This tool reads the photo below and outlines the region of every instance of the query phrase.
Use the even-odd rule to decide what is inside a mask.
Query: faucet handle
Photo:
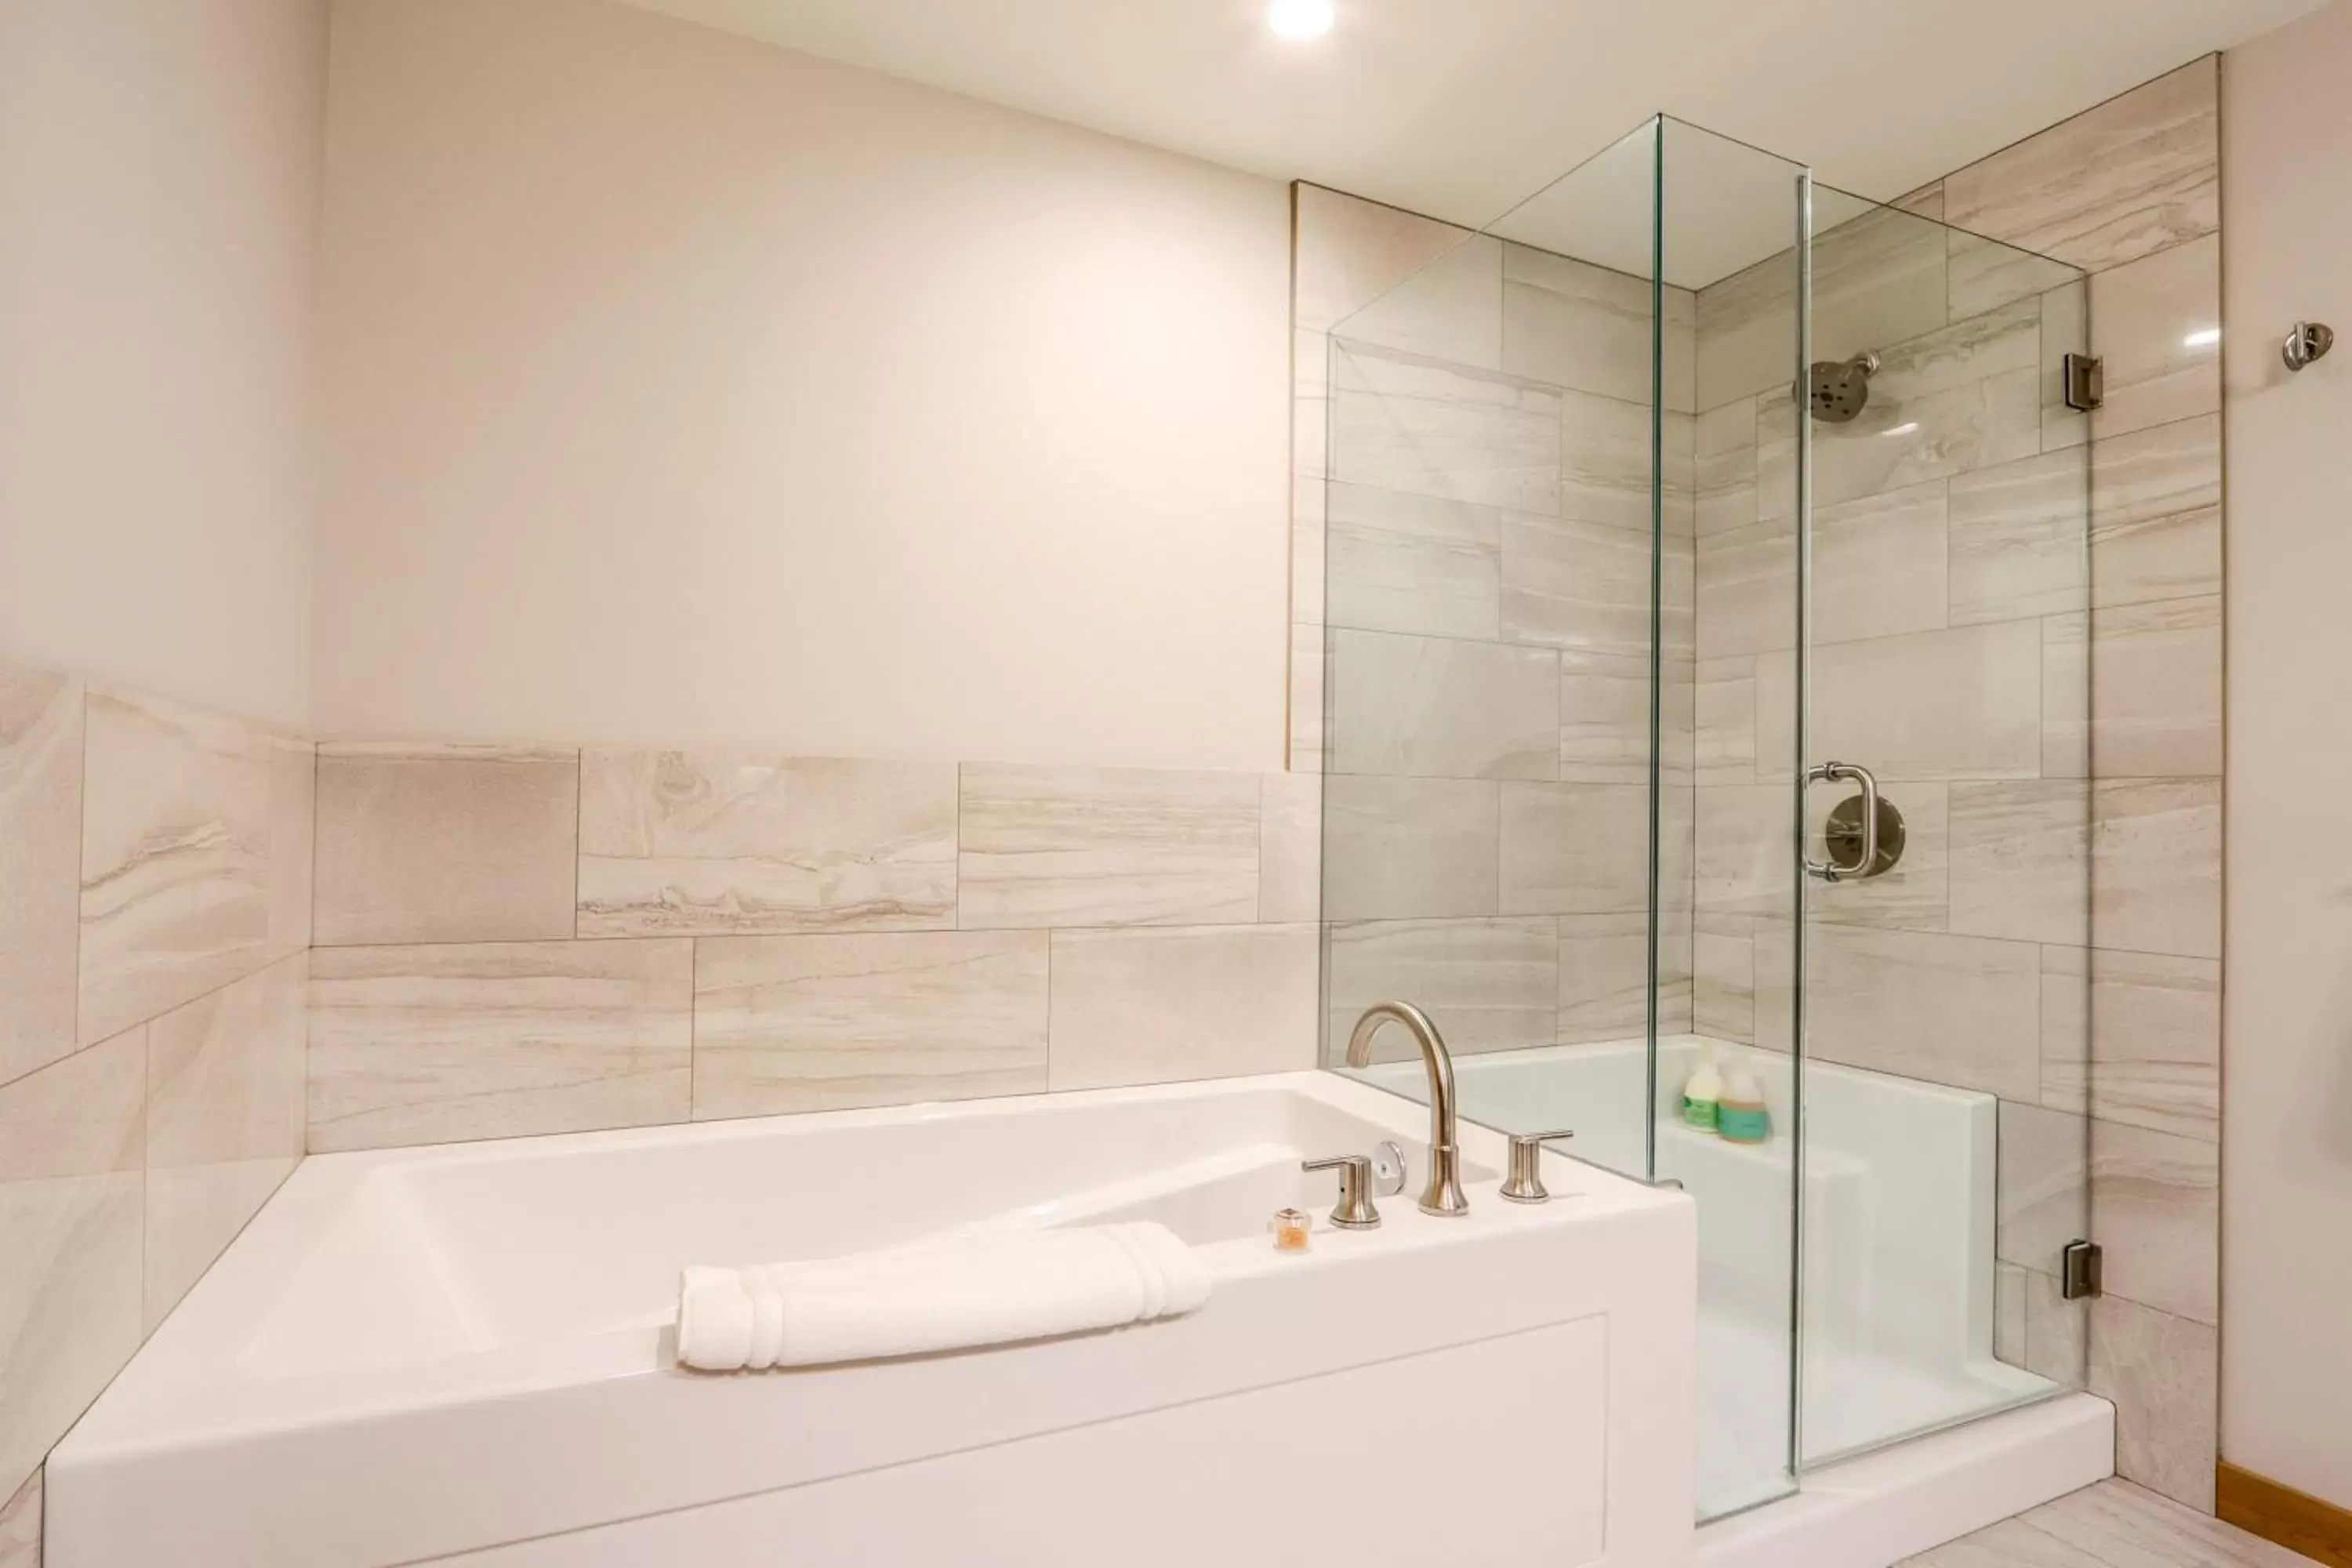
[[[1329,1216],[1332,1224],[1341,1228],[1366,1229],[1378,1227],[1381,1221],[1371,1196],[1372,1159],[1365,1155],[1346,1155],[1302,1162],[1301,1169],[1309,1173],[1335,1168],[1340,1171],[1339,1202]]]
[[[1545,1143],[1573,1138],[1573,1132],[1566,1130],[1509,1135],[1507,1173],[1500,1191],[1501,1197],[1518,1203],[1538,1204],[1549,1201],[1550,1195],[1540,1178],[1540,1155]]]

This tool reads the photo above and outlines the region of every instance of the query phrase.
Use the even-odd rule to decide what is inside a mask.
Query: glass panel
[[[1793,1489],[1795,1178],[1800,1163],[1792,1050],[1792,925],[1786,849],[1792,831],[1787,742],[1771,732],[1793,694],[1794,647],[1788,562],[1799,501],[1789,393],[1800,352],[1805,241],[1801,165],[1671,121],[1664,130],[1662,269],[1668,282],[1693,290],[1693,345],[1687,393],[1668,402],[1687,411],[1687,498],[1683,504],[1692,584],[1688,664],[1667,671],[1668,709],[1687,714],[1691,742],[1683,767],[1664,780],[1664,797],[1686,837],[1678,890],[1688,915],[1693,1009],[1687,1030],[1661,1037],[1658,1177],[1680,1180],[1697,1200],[1700,1237],[1698,1497],[1703,1519],[1761,1503]]]
[[[1792,552],[1802,700],[1758,698],[1817,776],[1801,795],[1799,891],[1804,1123],[1801,1464],[1811,1465],[2082,1384],[2083,1305],[2060,1299],[2061,1252],[2087,1231],[2084,1059],[2089,796],[2085,773],[2088,449],[2084,420],[2063,405],[2063,356],[2085,350],[2084,278],[2075,269],[1901,210],[1822,190],[1816,202],[1806,406],[1785,397],[1766,416],[1809,461],[1810,505]],[[1864,876],[1865,794],[1860,768],[1875,788],[1877,858]]]
[[[1427,1011],[1454,1052],[1463,1115],[1510,1131],[1574,1128],[1573,1154],[1642,1179],[1649,1174],[1653,973],[1658,514],[1664,502],[1654,482],[1660,322],[1654,269],[1657,127],[1651,122],[1474,234],[1332,329],[1326,505],[1325,1061],[1338,1068],[1353,1022],[1373,1001],[1404,999]],[[1378,1037],[1369,1079],[1422,1100],[1424,1073],[1410,1039],[1393,1029]],[[1688,1028],[1687,924],[1667,944],[1666,1026]],[[1686,685],[1689,588],[1686,528],[1665,581]],[[1689,296],[1666,319],[1687,384]]]

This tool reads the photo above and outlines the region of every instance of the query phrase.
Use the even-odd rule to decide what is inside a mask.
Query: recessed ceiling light
[[[1330,31],[1335,22],[1334,0],[1274,0],[1267,14],[1268,26],[1277,35],[1286,38],[1302,40],[1319,37]]]

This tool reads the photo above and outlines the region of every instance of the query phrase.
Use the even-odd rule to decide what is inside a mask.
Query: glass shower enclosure
[[[2088,423],[2067,401],[2067,356],[2087,353],[2086,280],[2074,268],[1949,227],[1931,201],[1887,207],[1822,186],[1804,166],[1662,116],[1459,241],[1331,331],[1324,512],[1324,1061],[1336,1068],[1354,1017],[1383,998],[1421,1005],[1454,1051],[1464,1115],[1509,1131],[1574,1129],[1570,1152],[1644,1182],[1679,1184],[1696,1203],[1700,1245],[1699,1510],[1716,1518],[1788,1494],[1809,1468],[2083,1384],[2085,1307],[2063,1288],[2065,1249],[2086,1234]],[[1377,1058],[1363,1077],[1419,1097],[1418,1066]]]

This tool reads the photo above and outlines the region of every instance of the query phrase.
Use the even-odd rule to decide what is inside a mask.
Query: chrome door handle
[[[1807,874],[1829,883],[1873,876],[1878,858],[1879,793],[1874,774],[1866,767],[1830,761],[1807,770],[1803,783],[1808,791],[1813,783],[1844,780],[1859,783],[1863,795],[1860,826],[1862,843],[1856,866],[1846,869],[1826,860],[1817,862],[1806,857],[1803,863]]]

